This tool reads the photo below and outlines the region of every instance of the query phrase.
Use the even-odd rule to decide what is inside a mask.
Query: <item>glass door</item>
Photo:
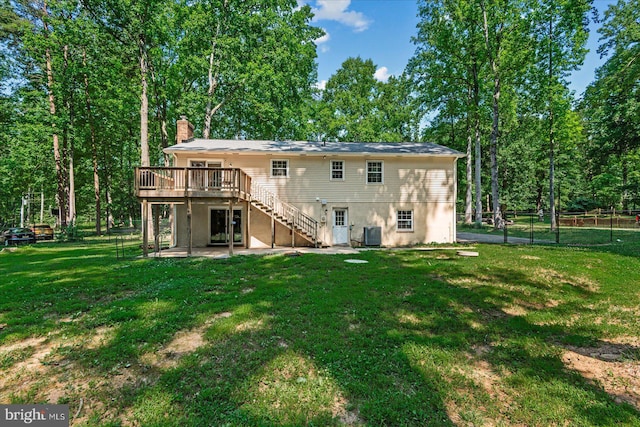
[[[214,171],[209,171],[208,182],[209,187],[217,189],[221,187],[222,183],[222,170],[212,170]],[[207,168],[222,168],[222,162],[218,161],[207,161]]]
[[[229,209],[212,209],[210,215],[210,244],[215,245],[229,245]],[[242,209],[233,209],[233,240],[234,244],[243,244],[243,238]]]
[[[203,190],[207,187],[205,185],[206,181],[205,177],[206,173],[204,169],[202,171],[196,170],[190,170],[190,175],[189,180],[190,188],[196,190]],[[206,161],[192,160],[190,162],[190,168],[206,168]]]

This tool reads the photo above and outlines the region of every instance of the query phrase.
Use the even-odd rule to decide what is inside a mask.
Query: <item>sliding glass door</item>
[[[219,209],[215,208],[210,210],[210,244],[215,245],[228,245],[230,240],[229,219],[229,209]],[[233,209],[233,240],[234,244],[243,244],[243,238],[242,209]]]

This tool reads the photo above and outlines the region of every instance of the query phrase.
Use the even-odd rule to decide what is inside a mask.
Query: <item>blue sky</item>
[[[336,72],[346,58],[359,56],[365,59],[372,59],[378,68],[377,77],[383,81],[390,75],[398,75],[403,71],[409,59],[413,55],[415,47],[411,42],[411,37],[416,34],[417,16],[417,2],[413,0],[297,0],[311,6],[315,14],[314,24],[324,29],[327,35],[318,41],[318,78],[320,85]],[[591,22],[588,47],[590,51],[582,68],[571,75],[570,87],[579,97],[588,84],[593,81],[595,69],[603,63],[596,51],[598,46],[597,24]],[[612,1],[608,0],[594,0],[594,6],[602,13]]]

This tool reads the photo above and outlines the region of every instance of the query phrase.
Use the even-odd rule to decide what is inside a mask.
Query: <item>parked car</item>
[[[27,228],[13,227],[15,228],[10,228],[4,231],[3,235],[5,240],[4,243],[6,245],[16,245],[22,243],[35,243],[36,239],[35,235],[32,230]]]
[[[54,230],[47,224],[41,224],[32,226],[32,231],[34,232],[36,240],[53,240],[54,236]]]

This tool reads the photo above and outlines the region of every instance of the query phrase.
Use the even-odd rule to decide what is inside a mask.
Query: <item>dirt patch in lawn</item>
[[[619,403],[628,403],[640,411],[640,348],[637,344],[638,339],[633,338],[634,343],[628,343],[623,340],[601,341],[598,346],[590,347],[583,347],[565,346],[566,350],[561,358],[566,367],[581,374],[585,378],[591,382],[600,386]]]
[[[577,276],[568,277],[552,269],[538,268],[534,272],[535,276],[543,283],[549,286],[552,284],[567,284],[573,287],[578,288],[591,293],[597,292],[600,288],[597,283],[585,277]]]
[[[102,346],[113,334],[113,328],[105,327],[96,329],[95,334],[76,337],[72,339],[60,335],[28,338],[8,345],[0,346],[0,360],[4,361],[0,383],[0,404],[6,404],[16,401],[31,401],[55,403],[63,402],[69,404],[72,426],[88,421],[93,413],[107,414],[111,411],[109,407],[114,396],[122,390],[130,388],[137,388],[144,384],[151,384],[157,380],[159,374],[136,363],[113,367],[108,377],[99,369],[79,363],[68,356],[71,352],[92,350]],[[117,418],[118,414],[111,414]]]
[[[3,396],[0,403],[5,403],[8,390],[10,390],[14,393],[28,387],[28,381],[24,381],[25,378],[42,375],[46,368],[43,362],[49,357],[56,346],[53,342],[48,341],[46,337],[35,337],[26,339],[10,345],[0,347],[0,360],[4,361],[3,373],[0,377],[0,396]]]
[[[202,327],[186,331],[181,331],[175,334],[174,338],[163,348],[156,352],[143,354],[140,358],[141,362],[162,369],[173,368],[177,366],[183,357],[195,351],[205,344],[204,335],[206,328]]]
[[[492,347],[488,345],[477,345],[472,347],[472,352],[467,353],[467,364],[459,366],[453,371],[467,380],[471,382],[482,392],[469,393],[476,388],[457,387],[459,398],[445,400],[445,407],[450,420],[456,425],[481,425],[486,426],[517,425],[510,422],[504,415],[508,413],[513,401],[512,397],[506,392],[503,383],[504,373],[498,373],[484,357],[492,351]],[[474,422],[469,420],[474,418]]]

